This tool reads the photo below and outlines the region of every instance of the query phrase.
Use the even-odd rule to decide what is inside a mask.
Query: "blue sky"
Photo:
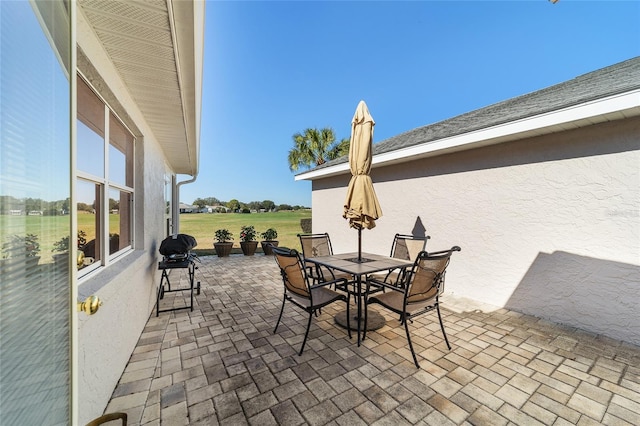
[[[582,1],[560,0],[556,5],[544,0],[522,1],[352,1],[206,1],[205,55],[201,137],[200,172],[196,183],[181,186],[181,201],[191,203],[195,198],[214,197],[224,201],[235,198],[243,202],[271,200],[278,204],[311,206],[311,182],[295,180],[287,161],[293,134],[309,127],[333,127],[338,139],[350,137],[350,122],[359,100],[365,100],[376,123],[374,144],[406,131],[556,84],[594,70],[640,55],[640,1]]]

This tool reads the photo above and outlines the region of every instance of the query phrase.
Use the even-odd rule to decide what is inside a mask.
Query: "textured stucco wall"
[[[394,234],[425,230],[431,237],[427,245],[428,251],[460,245],[463,251],[454,255],[447,277],[447,292],[498,306],[502,306],[640,345],[640,317],[637,310],[640,290],[640,118],[595,125],[590,127],[391,166],[374,168],[372,178],[384,215],[373,230],[362,231],[363,250],[388,254]],[[350,229],[341,215],[349,174],[313,181],[313,232],[330,232],[335,252],[356,250],[357,232]]]
[[[88,294],[94,294],[104,302],[97,313],[91,316],[79,314],[78,340],[79,420],[83,424],[101,415],[106,407],[155,305],[155,292],[160,278],[157,269],[159,243],[163,237],[162,208],[164,204],[163,187],[163,169],[158,168],[156,163],[163,164],[163,158],[156,153],[150,156],[146,149],[144,175],[140,182],[144,182],[144,189],[139,185],[136,190],[144,193],[144,200],[135,207],[143,212],[143,220],[136,220],[137,249],[127,254],[94,277],[80,282],[79,291],[82,301]]]
[[[80,313],[78,317],[78,361],[76,366],[78,381],[78,412],[80,424],[85,424],[103,413],[140,337],[142,331],[155,305],[155,293],[160,277],[157,267],[159,243],[164,237],[164,188],[165,158],[149,127],[99,46],[93,34],[79,15],[78,43],[84,53],[79,61],[79,68],[102,94],[110,105],[136,134],[135,157],[135,244],[134,249],[100,272],[79,282],[78,291],[81,300],[94,293],[103,303],[96,315],[90,316]]]

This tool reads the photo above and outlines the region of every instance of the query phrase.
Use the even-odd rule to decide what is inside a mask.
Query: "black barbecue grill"
[[[186,234],[177,234],[164,239],[161,243],[159,251],[163,258],[158,264],[158,269],[162,271],[161,281],[157,292],[156,317],[161,312],[174,311],[188,308],[193,312],[193,296],[194,290],[200,295],[200,282],[195,283],[195,275],[197,255],[190,251],[197,246],[197,242],[194,237]],[[190,291],[190,305],[171,308],[160,309],[160,300],[164,298],[165,293],[174,292],[182,292],[185,291]],[[172,269],[188,269],[189,287],[171,289],[171,285],[169,276]]]

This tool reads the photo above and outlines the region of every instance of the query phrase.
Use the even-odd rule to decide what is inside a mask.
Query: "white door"
[[[67,425],[73,422],[72,383],[72,342],[75,304],[68,250],[71,233],[71,106],[72,93],[69,75],[75,76],[71,63],[71,28],[68,7],[75,7],[72,1],[0,1],[0,239],[2,246],[0,273],[0,422],[4,425]]]

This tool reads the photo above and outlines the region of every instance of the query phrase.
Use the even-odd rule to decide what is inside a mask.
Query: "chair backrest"
[[[441,294],[444,289],[444,280],[447,267],[449,265],[451,256],[454,251],[460,251],[460,247],[454,246],[452,249],[430,254],[425,251],[419,253],[410,273],[409,282],[406,289],[406,304],[419,303],[431,299]]]
[[[430,237],[428,236],[419,236],[400,234],[396,234],[392,246],[391,253],[391,257],[399,259],[408,260],[416,259],[419,253],[425,249],[427,241]]]
[[[321,234],[298,234],[300,241],[304,257],[307,258],[321,256],[333,255],[329,234],[327,233],[323,233]]]
[[[301,297],[310,298],[310,293],[308,287],[308,283],[305,269],[303,265],[303,262],[299,254],[295,249],[291,249],[278,247],[274,247],[272,249],[276,262],[280,269],[284,284],[287,290]]]

